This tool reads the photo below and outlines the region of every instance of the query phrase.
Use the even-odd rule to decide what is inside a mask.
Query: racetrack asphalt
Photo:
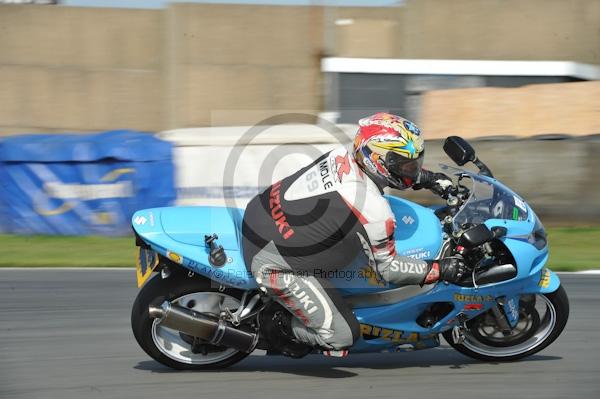
[[[511,363],[484,363],[467,358],[445,345],[440,348],[409,353],[352,355],[343,359],[312,355],[300,360],[270,356],[251,356],[229,369],[213,372],[178,372],[164,367],[147,356],[137,345],[130,330],[129,311],[137,292],[134,270],[20,270],[0,269],[0,398],[52,399],[89,398],[166,398],[170,399],[189,398],[345,398],[479,398],[600,398],[600,275],[560,275],[570,299],[571,313],[565,332],[553,345],[528,359]]]

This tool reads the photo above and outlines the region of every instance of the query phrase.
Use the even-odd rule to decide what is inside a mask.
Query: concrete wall
[[[283,7],[195,4],[175,4],[165,10],[137,10],[98,8],[15,6],[0,6],[0,134],[40,131],[91,131],[116,128],[128,128],[153,131],[177,127],[231,124],[251,124],[275,113],[289,110],[314,112],[322,108],[320,62],[323,34],[323,7]]]
[[[331,28],[331,32],[326,32],[331,35],[331,46],[327,49],[330,54],[342,57],[351,57],[396,58],[401,56],[403,43],[401,32],[405,7],[378,7],[374,8],[356,7],[341,7],[339,8],[327,8],[325,16],[326,26]]]
[[[163,16],[161,11],[31,6],[0,6],[0,134],[33,131],[89,131],[121,127],[152,130],[160,126],[163,115],[161,88],[162,84]]]
[[[169,119],[167,123],[169,127],[250,124],[257,122],[265,117],[284,110],[320,110],[321,104],[320,57],[322,39],[323,9],[314,7],[274,7],[266,6],[173,4],[166,12],[169,26],[169,72],[171,103]]]
[[[569,60],[600,65],[600,1],[594,0],[406,0],[404,7],[370,9],[361,8],[335,9],[330,21],[347,19],[335,27],[336,55],[350,57],[460,59]]]
[[[600,0],[483,0],[408,0],[402,24],[402,58],[499,59],[544,60],[570,60],[596,64],[600,63]]]
[[[93,131],[117,128],[153,130],[192,126],[252,124],[274,113],[289,111],[319,111],[324,109],[323,93],[327,84],[321,76],[319,62],[322,55],[416,58],[565,59],[600,64],[600,2],[596,0],[452,0],[408,0],[403,7],[348,8],[191,4],[176,3],[164,10],[89,8],[0,5],[0,134],[46,131]]]

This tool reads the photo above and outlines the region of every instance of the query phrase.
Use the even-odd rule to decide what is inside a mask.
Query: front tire
[[[492,335],[486,340],[481,332],[481,323],[477,323],[477,319],[487,316],[481,315],[467,323],[469,330],[465,335],[465,341],[461,344],[454,344],[452,337],[452,330],[442,333],[447,342],[456,350],[472,358],[485,361],[513,361],[521,359],[541,351],[557,339],[566,325],[569,314],[569,301],[564,289],[561,285],[556,292],[545,294],[538,294],[536,302],[545,304],[546,310],[541,316],[538,311],[529,310],[529,318],[526,309],[519,322],[530,323],[537,330],[512,337],[507,337],[505,342]]]
[[[140,291],[133,305],[131,316],[131,323],[134,336],[138,343],[145,352],[159,363],[178,370],[205,370],[225,368],[237,363],[250,354],[229,348],[222,348],[206,345],[207,349],[202,353],[192,350],[193,338],[159,325],[157,320],[150,317],[148,309],[150,305],[159,305],[166,300],[170,302],[184,301],[181,305],[196,309],[203,306],[202,302],[204,298],[216,297],[233,305],[241,298],[243,292],[230,288],[220,291],[215,287],[211,287],[211,281],[197,276],[191,277],[180,271],[174,272],[168,278],[164,279],[157,273]]]

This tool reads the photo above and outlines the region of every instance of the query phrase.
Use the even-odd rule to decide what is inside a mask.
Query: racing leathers
[[[252,199],[246,209],[242,228],[244,258],[260,288],[294,315],[291,328],[294,336],[300,341],[325,350],[338,350],[350,347],[360,336],[359,323],[336,289],[323,276],[323,272],[338,270],[347,266],[362,253],[366,255],[369,264],[382,279],[397,285],[423,284],[437,281],[444,273],[439,264],[398,255],[395,249],[394,232],[396,225],[393,213],[380,188],[356,163],[346,148],[340,147],[323,155],[308,166],[272,185]]]

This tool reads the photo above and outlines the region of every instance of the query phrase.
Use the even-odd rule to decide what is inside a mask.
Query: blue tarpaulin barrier
[[[20,234],[101,235],[122,235],[131,233],[130,217],[136,210],[169,205],[175,200],[174,175],[171,144],[146,133],[120,130],[91,135],[29,135],[8,137],[0,141],[0,232]]]

